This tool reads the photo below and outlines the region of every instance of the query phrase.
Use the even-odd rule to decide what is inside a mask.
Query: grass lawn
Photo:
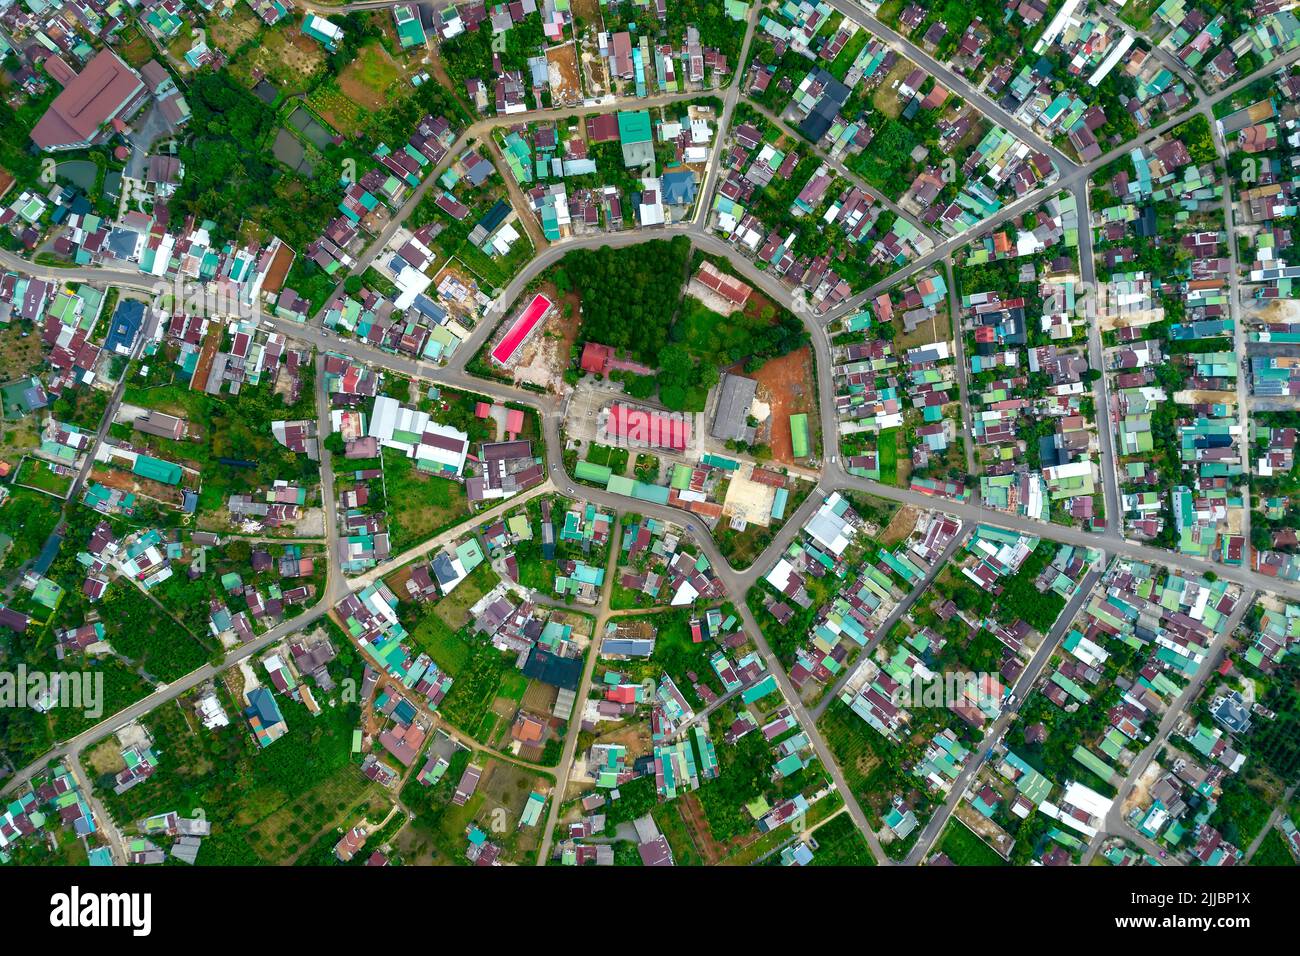
[[[534,246],[526,233],[522,232],[505,256],[490,256],[466,240],[450,252],[488,287],[494,290],[504,289],[515,275],[534,257]]]
[[[831,64],[829,71],[836,79],[843,81],[847,73],[871,36],[867,30],[861,29],[854,33],[849,39]]]
[[[513,658],[498,651],[486,641],[469,636],[467,628],[455,633],[435,614],[427,613],[411,630],[414,641],[430,655],[438,666],[453,677],[453,685],[439,707],[440,714],[456,728],[476,737],[487,719],[493,716],[488,712],[499,693],[506,694],[507,683],[514,673]]]
[[[899,433],[899,429],[894,429],[881,433],[878,437],[878,447],[879,465],[882,485],[898,486],[898,451],[897,444]]]
[[[950,819],[938,847],[958,866],[1003,866],[1007,863],[972,831],[957,819]]]
[[[393,553],[399,553],[453,525],[469,514],[468,501],[464,486],[455,481],[422,474],[415,467],[413,461],[399,452],[386,448],[383,452],[384,478],[391,530]]]
[[[378,41],[364,46],[345,72],[354,74],[358,82],[381,97],[400,77],[401,72],[398,66],[387,53]]]
[[[682,313],[673,331],[674,340],[681,341],[700,363],[721,368],[753,353],[756,343],[755,338],[758,333],[770,330],[777,318],[776,309],[769,304],[757,311],[751,306],[747,312],[735,312],[725,316],[710,309],[692,296],[684,298]]]
[[[1250,861],[1251,866],[1295,866],[1297,861],[1291,853],[1283,836],[1275,827],[1266,835]]]
[[[130,27],[119,35],[127,41],[118,48],[119,53],[128,64],[137,68],[142,66],[155,56],[155,52],[148,38],[137,27]]]
[[[588,446],[586,460],[596,465],[610,467],[615,474],[623,474],[626,470],[629,457],[628,449],[612,447],[593,442]]]
[[[1272,812],[1272,805],[1255,781],[1248,781],[1239,775],[1231,777],[1224,787],[1215,813],[1209,823],[1221,832],[1227,840],[1242,848],[1249,846],[1262,830]]]
[[[886,762],[886,756],[895,749],[891,743],[864,722],[845,705],[836,699],[818,721],[818,726],[843,773],[846,781],[870,819],[877,823],[887,811],[889,795],[893,792],[890,785],[895,775]]]
[[[503,675],[498,691],[499,695],[510,699],[517,703],[521,701],[528,688],[529,681],[521,672],[513,671]]]
[[[485,562],[476,568],[448,595],[437,602],[434,607],[434,613],[448,628],[457,629],[468,623],[468,613],[470,608],[500,581],[490,564]]]
[[[736,322],[708,308],[702,303],[692,297],[686,297],[679,332],[688,348],[702,358],[724,354],[732,345],[744,346],[749,338],[743,316],[737,316]]]
[[[329,123],[345,133],[359,133],[365,130],[374,113],[411,90],[411,86],[401,83],[402,70],[377,40],[367,44],[358,51],[355,58],[335,79],[319,85],[311,92],[309,102]]]
[[[468,664],[471,658],[470,645],[444,623],[440,617],[433,614],[426,614],[411,631],[413,637],[420,648],[431,656],[440,668],[450,673],[454,676]]]
[[[693,643],[689,625],[690,611],[678,610],[649,615],[647,619],[658,631],[654,652],[648,662],[649,672],[641,676],[655,676],[655,672],[668,673],[692,707],[700,708],[703,704],[686,674],[693,670],[701,681],[719,694],[724,691],[709,662],[709,656],[717,647],[710,642]],[[625,664],[621,669],[630,670]]]
[[[1145,30],[1149,25],[1155,10],[1160,4],[1160,0],[1135,0],[1135,2],[1130,2],[1127,6],[1119,15],[1123,21],[1140,30]]]
[[[849,812],[842,812],[816,830],[813,835],[818,845],[812,865],[817,866],[875,866],[876,861],[861,831],[856,827]]]
[[[655,603],[645,592],[635,591],[625,587],[615,579],[612,585],[610,604],[612,610],[626,610],[641,607],[652,607]]]
[[[61,498],[65,498],[73,481],[70,477],[54,474],[44,462],[36,459],[25,459],[15,479],[16,483],[47,492]]]
[[[520,558],[516,554],[519,571],[520,583],[524,586],[549,594],[553,591],[555,577],[554,564],[546,561],[539,556],[530,556],[526,558]]]
[[[657,804],[651,813],[656,824],[667,839],[670,846],[675,864],[679,866],[700,866],[705,862],[696,849],[679,811],[675,800]]]

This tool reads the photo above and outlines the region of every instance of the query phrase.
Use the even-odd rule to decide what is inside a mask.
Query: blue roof
[[[648,657],[653,653],[655,641],[647,639],[628,639],[612,638],[604,641],[601,647],[601,653],[605,655],[618,655],[632,657]]]
[[[63,539],[62,535],[53,532],[46,540],[33,566],[33,570],[39,575],[43,575],[48,571],[59,552]]]
[[[682,170],[663,174],[661,180],[662,198],[664,203],[668,205],[688,205],[695,200],[696,184],[694,173],[689,170]]]
[[[503,200],[498,200],[496,204],[481,218],[477,225],[482,227],[489,233],[493,232],[504,221],[511,211],[512,207]]]
[[[114,313],[110,330],[105,343],[105,349],[113,351],[125,351],[129,352],[143,323],[145,312],[145,304],[141,301],[133,299],[121,300]]]
[[[109,233],[106,243],[109,250],[115,258],[124,259],[128,258],[134,254],[139,237],[137,233],[129,229],[115,228]]]
[[[411,308],[416,311],[440,324],[444,322],[448,314],[446,310],[421,292],[413,300]]]
[[[246,712],[247,716],[257,716],[265,728],[280,723],[283,719],[272,693],[265,688],[256,688],[248,693],[250,705]]]

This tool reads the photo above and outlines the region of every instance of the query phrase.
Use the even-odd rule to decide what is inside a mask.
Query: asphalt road
[[[1212,673],[1226,645],[1250,607],[1255,595],[1253,590],[1245,589],[1222,632],[1213,642],[1197,672],[1184,690],[1172,703],[1160,721],[1157,732],[1150,743],[1135,758],[1121,784],[1105,821],[1104,833],[1091,841],[1084,861],[1085,865],[1096,854],[1104,835],[1119,836],[1140,846],[1153,856],[1159,858],[1162,851],[1160,847],[1132,828],[1124,817],[1122,809],[1142,775],[1168,739],[1189,705],[1193,702]],[[1172,857],[1166,862],[1174,862]]]
[[[908,865],[917,865],[926,858],[973,779],[1014,720],[1042,670],[1068,631],[1080,608],[1086,603],[1102,573],[1106,560],[1104,553],[1097,568],[1088,572],[1031,659],[1011,690],[1015,702],[1004,708],[986,733],[981,743],[953,784],[942,806],[931,817],[908,857]]]
[[[1106,522],[1105,536],[1109,539],[1122,538],[1123,512],[1120,502],[1117,459],[1114,446],[1115,423],[1109,391],[1108,377],[1105,371],[1104,352],[1099,323],[1093,315],[1085,317],[1088,327],[1088,351],[1090,368],[1103,372],[1093,384],[1093,391],[1096,425],[1101,456],[1100,469],[1103,479],[1103,494]],[[1087,181],[1079,181],[1070,188],[1076,203],[1080,226],[1078,230],[1079,242],[1080,276],[1085,292],[1097,289],[1096,272]],[[1095,312],[1096,297],[1084,301],[1091,301]]]
[[[929,588],[936,576],[945,568],[952,557],[968,538],[972,529],[964,525],[955,535],[918,585],[906,594],[897,604],[857,656],[853,665],[846,668],[844,673],[813,708],[812,712],[815,718],[820,719],[852,678],[861,662],[868,660],[881,641],[889,635],[895,625],[906,616],[910,619],[912,607]]]

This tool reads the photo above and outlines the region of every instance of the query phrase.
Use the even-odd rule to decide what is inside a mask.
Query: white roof
[[[807,534],[837,557],[843,552],[850,542],[852,535],[852,530],[844,518],[835,514],[831,509],[832,501],[828,500],[814,515],[805,528]]]
[[[766,580],[779,590],[783,591],[789,580],[793,567],[783,556],[769,572],[766,577]]]
[[[1099,820],[1104,819],[1113,804],[1113,800],[1105,797],[1081,783],[1071,782],[1067,787],[1063,797],[1063,801],[1088,813]]]
[[[399,402],[391,397],[381,395],[376,397],[368,434],[381,442],[390,441],[396,424],[398,413],[401,407]]]

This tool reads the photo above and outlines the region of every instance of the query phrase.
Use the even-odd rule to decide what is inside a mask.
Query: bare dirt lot
[[[381,43],[375,43],[363,48],[356,59],[339,75],[339,86],[343,93],[350,99],[372,110],[383,106],[388,99],[388,89],[400,79],[401,69]]]
[[[575,105],[582,101],[582,90],[579,73],[577,54],[573,41],[560,46],[548,49],[546,53],[548,67],[549,85],[554,105]]]
[[[578,336],[580,321],[579,315],[580,297],[574,292],[561,298],[552,283],[542,285],[541,292],[557,305],[539,333],[535,333],[522,348],[520,357],[513,371],[515,383],[529,382],[559,393],[563,387],[563,373],[569,365],[572,347]]]
[[[150,498],[173,507],[179,507],[181,502],[181,493],[179,488],[144,479],[118,468],[96,467],[91,474],[92,480],[108,487]]]
[[[919,511],[911,506],[903,506],[893,517],[879,539],[881,547],[888,547],[904,540],[911,534],[917,522]]]
[[[384,579],[385,585],[401,600],[408,600],[407,583],[410,579],[414,564],[407,564]]]
[[[796,464],[791,445],[790,415],[814,412],[815,396],[811,350],[806,348],[769,361],[753,375],[759,383],[759,399],[769,405],[771,410],[769,443],[774,460],[790,465]],[[810,434],[810,451],[817,448],[816,434]],[[816,427],[815,416],[810,414],[809,422],[810,432]]]
[[[987,845],[1005,859],[1011,851],[1015,841],[1005,830],[993,821],[985,817],[964,800],[958,803],[955,813],[956,817],[975,833]]]

